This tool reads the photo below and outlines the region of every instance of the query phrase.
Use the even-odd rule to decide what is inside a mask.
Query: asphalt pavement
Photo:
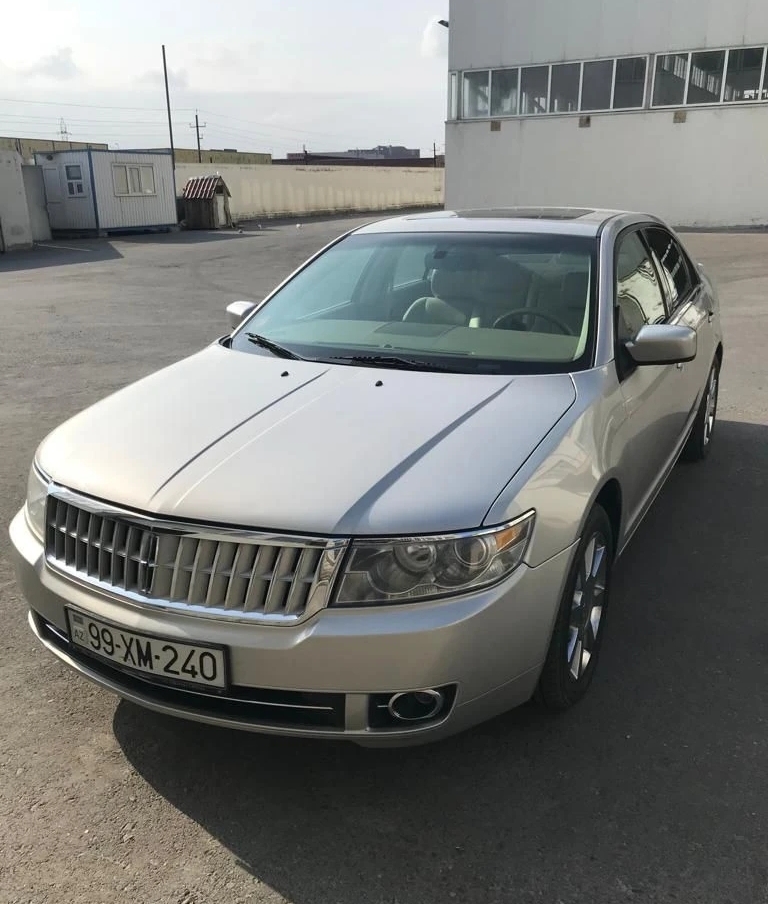
[[[120,701],[72,675],[33,641],[9,561],[7,532],[0,531],[0,897],[2,904],[232,904],[242,902],[309,904],[423,904],[691,902],[697,904],[768,903],[768,796],[765,791],[768,720],[767,488],[768,460],[768,234],[690,234],[685,241],[714,276],[722,296],[726,348],[719,422],[709,461],[677,468],[617,569],[600,670],[589,697],[565,716],[550,717],[528,706],[438,745],[397,751],[366,750],[333,742],[301,742],[223,731],[155,715]],[[0,256],[0,523],[7,525],[23,500],[28,465],[39,441],[61,421],[115,389],[197,350],[226,331],[224,306],[233,299],[259,299],[308,255],[359,220],[332,220],[216,234],[181,234],[49,244],[32,252]]]

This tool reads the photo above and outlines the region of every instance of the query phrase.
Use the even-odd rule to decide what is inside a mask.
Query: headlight
[[[516,521],[498,528],[449,536],[413,538],[401,540],[358,540],[353,545],[333,604],[344,606],[407,603],[458,594],[495,584],[512,573],[523,560],[533,528],[535,513],[531,512]]]
[[[49,481],[37,467],[34,463],[29,472],[27,488],[26,508],[26,517],[30,528],[40,540],[44,541],[45,529],[45,512]]]

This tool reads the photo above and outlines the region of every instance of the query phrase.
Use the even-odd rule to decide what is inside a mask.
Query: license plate
[[[222,691],[228,687],[226,652],[224,648],[200,644],[189,644],[173,640],[135,632],[107,623],[75,610],[67,609],[70,638],[72,643],[90,654],[122,669],[147,675],[166,683],[202,686]]]

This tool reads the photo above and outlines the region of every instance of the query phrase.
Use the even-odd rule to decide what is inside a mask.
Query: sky
[[[36,1],[4,5],[0,54],[0,137],[60,138],[63,118],[70,140],[101,141],[120,148],[169,146],[160,45],[166,44],[175,146],[195,147],[194,116],[198,109],[204,148],[235,148],[283,155],[292,150],[327,151],[396,143],[431,153],[434,142],[443,149],[446,108],[448,31],[436,22],[448,16],[448,0],[227,0],[218,4],[196,0],[174,3],[163,0],[132,0],[131,4],[109,0]]]

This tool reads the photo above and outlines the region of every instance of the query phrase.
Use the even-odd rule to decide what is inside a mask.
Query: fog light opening
[[[444,694],[440,691],[432,689],[397,693],[390,698],[387,709],[392,717],[402,722],[419,722],[435,718],[443,709],[445,702]]]

